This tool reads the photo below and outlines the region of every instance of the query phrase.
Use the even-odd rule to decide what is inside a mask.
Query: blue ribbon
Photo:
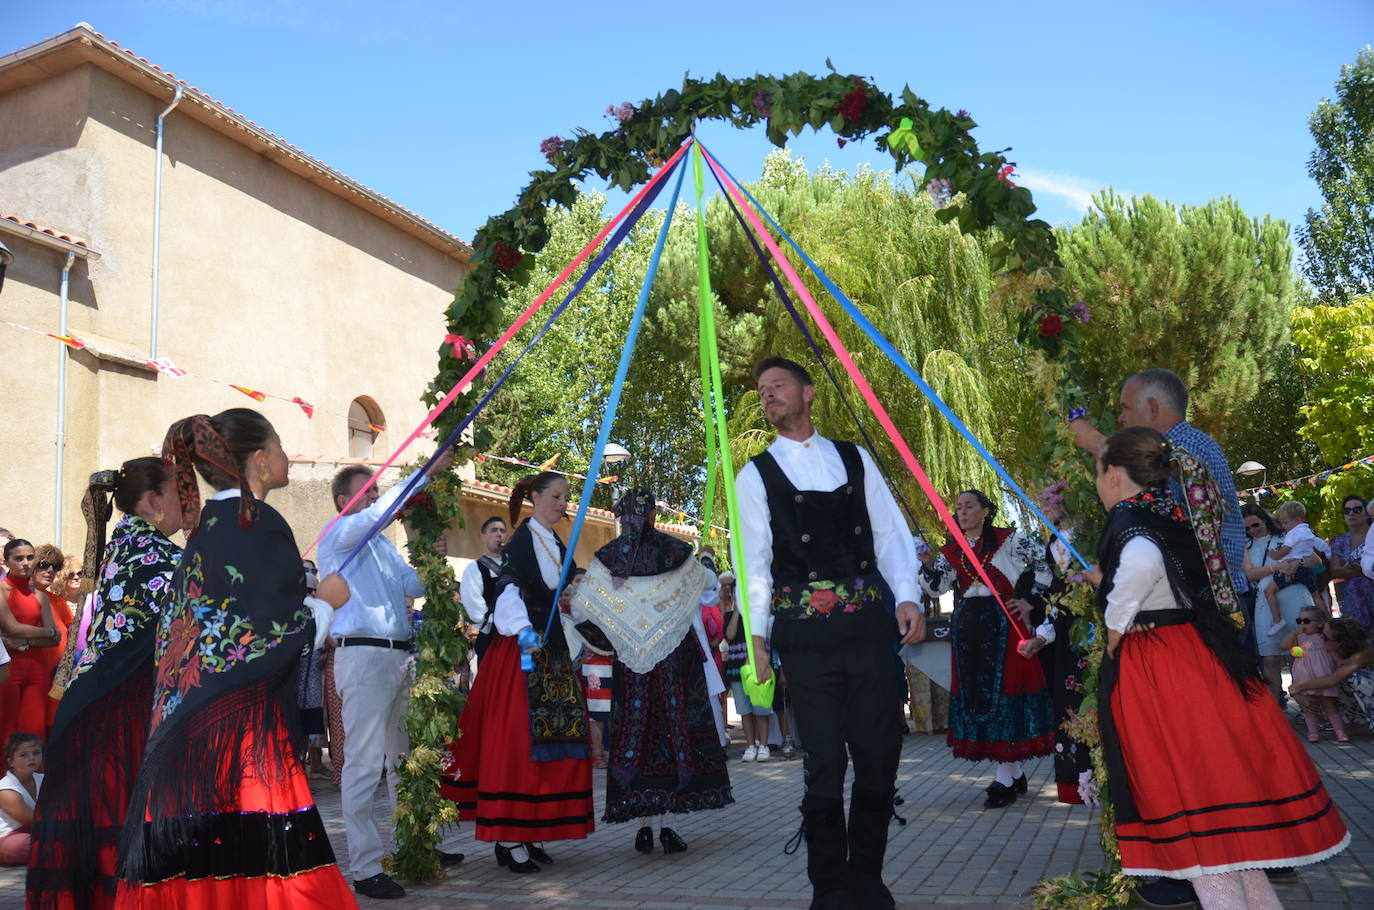
[[[456,444],[462,433],[471,423],[477,414],[487,405],[524,357],[544,336],[553,323],[599,270],[657,197],[667,181],[666,173],[640,201],[628,216],[621,223],[583,274],[534,336],[498,379],[435,451],[422,468],[408,477],[403,493],[375,522],[342,563],[338,571],[342,572],[373,537],[388,525],[422,482],[428,469],[446,449]],[[671,167],[678,168],[684,159],[680,158]],[[679,171],[679,182],[684,172]]]
[[[672,221],[686,169],[678,171],[677,180],[642,284],[641,291],[628,330],[595,444],[575,519],[567,544],[553,603],[544,633],[544,641],[548,641],[554,619],[558,612],[559,599],[568,579],[574,560],[575,550],[596,488],[605,449],[607,445],[631,362],[637,338]]]
[[[1002,479],[1067,548],[1072,555],[1085,567],[1092,565],[1073,546],[1069,538],[1054,525],[959,418],[898,351],[786,232],[737,179],[721,164],[721,168],[741,190],[751,203],[793,249],[850,317],[885,355],[908,377]]]
[[[772,265],[770,260],[746,222],[735,201],[715,171],[708,168],[760,261],[765,271],[791,318],[812,350],[854,423],[881,474],[909,521],[922,536],[926,534],[896,482],[878,448],[874,445],[849,397],[833,371],[822,350],[804,321]]]

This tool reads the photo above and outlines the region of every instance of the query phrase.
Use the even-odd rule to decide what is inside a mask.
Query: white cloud
[[[1046,194],[1059,197],[1078,213],[1086,213],[1092,206],[1092,196],[1107,185],[1098,181],[1078,176],[1026,169],[1018,169],[1011,179],[1031,190],[1035,194]]]

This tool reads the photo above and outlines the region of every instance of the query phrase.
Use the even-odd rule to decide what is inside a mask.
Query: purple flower
[[[1068,412],[1067,419],[1071,422],[1075,420],[1086,418],[1087,411],[1086,407],[1080,406],[1074,406]]]
[[[1082,324],[1087,324],[1090,320],[1091,315],[1089,308],[1085,302],[1080,300],[1070,305],[1069,310],[1070,314]]]
[[[227,651],[227,657],[233,662],[241,662],[245,660],[247,655],[247,651],[246,646],[231,647]]]
[[[608,105],[605,112],[607,116],[614,117],[619,123],[624,124],[633,118],[636,114],[636,110],[633,105],[626,101],[617,106],[613,105]]]
[[[929,181],[927,185],[927,190],[937,208],[942,208],[950,202],[953,194],[951,181],[947,178],[936,178]]]
[[[542,155],[552,163],[554,157],[563,152],[565,146],[565,142],[560,136],[550,136],[541,142],[539,148]]]
[[[772,93],[759,89],[756,93],[752,100],[753,106],[759,116],[764,117],[770,116],[771,111],[768,106],[771,102],[773,98]]]
[[[1067,576],[1066,581],[1071,584],[1077,584],[1085,582],[1087,577],[1082,573],[1074,573]]]

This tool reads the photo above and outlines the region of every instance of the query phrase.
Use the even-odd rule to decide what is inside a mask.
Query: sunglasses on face
[[[1246,530],[1252,531],[1262,528],[1262,524],[1258,523],[1251,523],[1245,525]]]
[[[1320,624],[1322,621],[1318,619],[1310,618],[1299,618],[1295,621],[1297,625]]]
[[[1362,514],[1365,510],[1365,506],[1349,506],[1343,508],[1344,514],[1351,515]]]
[[[56,570],[60,568],[60,564],[49,561],[40,561],[35,564],[34,568],[39,571],[48,570]]]

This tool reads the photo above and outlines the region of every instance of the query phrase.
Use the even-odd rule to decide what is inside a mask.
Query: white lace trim
[[[700,596],[711,580],[710,572],[693,558],[681,566],[664,574],[615,579],[599,560],[594,560],[574,595],[574,611],[600,628],[615,650],[617,659],[632,671],[643,674],[648,672],[680,645],[700,610]]]
[[[1135,877],[1162,877],[1176,879],[1191,879],[1206,875],[1212,875],[1254,869],[1267,869],[1297,867],[1321,862],[1345,850],[1350,842],[1351,836],[1348,831],[1340,842],[1334,846],[1321,852],[1304,856],[1263,860],[1251,860],[1213,866],[1196,865],[1185,869],[1163,870],[1148,868],[1122,867],[1123,874]]]

